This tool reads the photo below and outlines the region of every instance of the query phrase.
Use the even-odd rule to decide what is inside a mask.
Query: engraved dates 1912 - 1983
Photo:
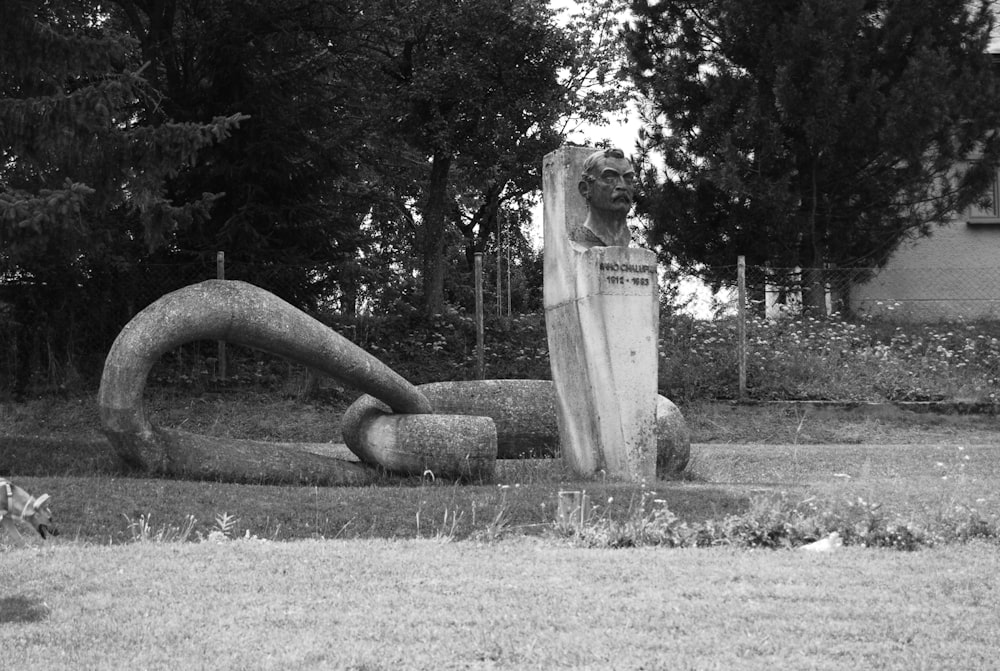
[[[610,275],[605,278],[608,284],[630,284],[640,286],[648,286],[650,282],[649,277],[633,277],[627,278],[623,276]]]

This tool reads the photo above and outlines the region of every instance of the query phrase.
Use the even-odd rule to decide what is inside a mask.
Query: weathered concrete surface
[[[559,432],[555,414],[556,396],[553,382],[548,380],[482,380],[431,383],[418,386],[431,403],[434,413],[472,415],[480,415],[492,418],[496,426],[497,440],[497,457],[503,459],[558,457]],[[690,454],[690,433],[681,411],[667,397],[655,395],[656,419],[656,475],[661,478],[679,474],[686,467]]]
[[[303,445],[206,436],[173,429],[154,428],[154,440],[162,442],[168,460],[160,472],[182,478],[277,484],[297,484],[304,483],[328,486],[361,486],[373,484],[385,478],[377,469],[361,463],[321,455]]]
[[[132,467],[150,472],[243,481],[259,479],[262,468],[273,481],[296,481],[298,474],[310,474],[307,481],[339,481],[362,476],[357,463],[345,466],[333,458],[328,461],[329,474],[322,477],[317,455],[285,445],[226,440],[154,428],[145,417],[142,397],[148,373],[162,354],[184,343],[200,339],[222,340],[256,348],[284,357],[331,376],[384,400],[395,412],[429,413],[431,404],[410,383],[362,349],[273,294],[245,282],[210,280],[169,293],[140,312],[118,335],[106,360],[97,401],[105,432],[121,457]]]
[[[559,455],[559,440],[555,414],[555,399],[552,382],[547,380],[492,380],[438,382],[419,385],[418,390],[425,395],[431,404],[434,413],[491,417],[496,427],[497,441],[497,458],[506,459],[554,457]]]
[[[656,407],[658,292],[655,254],[650,250],[618,246],[577,250],[570,242],[566,233],[586,220],[586,207],[578,188],[584,161],[594,150],[576,147],[564,147],[546,155],[543,170],[544,221],[544,298],[546,325],[562,454],[568,467],[582,477],[602,472],[611,478],[635,481],[656,476]]]
[[[656,472],[657,476],[662,478],[681,473],[686,467],[689,461],[691,444],[690,433],[685,420],[681,412],[674,403],[662,395],[658,395],[656,409],[656,425],[657,445]]]
[[[490,481],[494,478],[497,453],[497,434],[493,420],[488,417],[453,414],[394,414],[388,406],[369,395],[363,395],[349,406],[342,419],[341,430],[345,444],[365,463],[401,475],[421,475],[429,471],[437,478],[471,481]]]

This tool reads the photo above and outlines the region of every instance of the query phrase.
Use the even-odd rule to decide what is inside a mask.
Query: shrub
[[[777,319],[749,318],[747,325],[747,394],[753,400],[822,400],[872,402],[956,400],[997,403],[1000,397],[1000,322],[949,321],[919,325],[896,324],[865,319],[782,317]],[[475,318],[460,309],[429,318],[410,308],[393,315],[349,319],[335,315],[323,317],[327,323],[414,383],[472,379],[478,375]],[[724,315],[709,321],[677,313],[662,318],[658,342],[659,354],[658,381],[660,393],[679,403],[710,399],[735,399],[738,393],[737,317]],[[229,379],[224,384],[216,379],[215,343],[193,343],[165,356],[152,372],[150,382],[162,386],[172,384],[199,390],[221,385],[296,392],[302,385],[289,383],[292,378],[304,376],[304,371],[275,357],[237,347],[230,347]],[[550,379],[544,315],[540,311],[501,319],[491,314],[485,319],[484,364],[486,378]]]
[[[453,310],[444,314],[427,317],[414,311],[403,315],[332,321],[332,326],[415,384],[454,380],[475,379],[477,372],[476,328],[474,317],[462,311]],[[541,313],[529,313],[502,320],[493,314],[484,319],[484,367],[487,378],[508,379],[546,379],[550,377],[544,318]]]
[[[966,542],[975,539],[996,541],[1000,536],[996,522],[983,518],[975,510],[959,508],[956,515],[933,519],[925,516],[915,520],[892,519],[882,506],[862,499],[820,502],[812,498],[796,502],[784,494],[754,497],[747,512],[693,524],[681,521],[654,492],[644,489],[638,501],[633,501],[623,516],[591,515],[585,523],[576,526],[554,525],[554,530],[585,546],[616,548],[645,546],[696,547],[727,545],[743,548],[779,549],[800,547],[836,532],[845,545],[912,551],[939,543]]]
[[[868,319],[849,321],[836,316],[826,319],[787,316],[776,319],[753,317],[747,321],[747,390],[750,398],[761,400],[913,401],[924,400],[969,400],[996,403],[1000,387],[1000,323],[955,321],[918,325],[889,324]],[[738,391],[737,325],[735,316],[724,316],[711,321],[677,315],[661,326],[659,385],[662,393],[676,401],[735,397]]]

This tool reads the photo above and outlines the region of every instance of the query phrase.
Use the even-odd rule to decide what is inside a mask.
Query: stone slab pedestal
[[[567,229],[586,220],[585,203],[577,191],[583,160],[594,150],[587,148],[565,147],[546,156],[543,177],[545,225],[544,298],[549,351],[555,390],[560,443],[564,460],[576,474],[586,476],[603,471],[611,478],[636,481],[655,478],[656,451],[658,285],[655,253],[648,250],[629,247],[594,247],[583,251],[569,243]]]

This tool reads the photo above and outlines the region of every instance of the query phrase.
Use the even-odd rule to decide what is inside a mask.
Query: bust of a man
[[[635,175],[633,166],[620,149],[601,149],[588,156],[583,165],[579,191],[588,204],[588,216],[584,223],[572,229],[569,233],[570,240],[575,247],[584,249],[599,246],[629,246],[630,234],[626,220],[633,203]]]

